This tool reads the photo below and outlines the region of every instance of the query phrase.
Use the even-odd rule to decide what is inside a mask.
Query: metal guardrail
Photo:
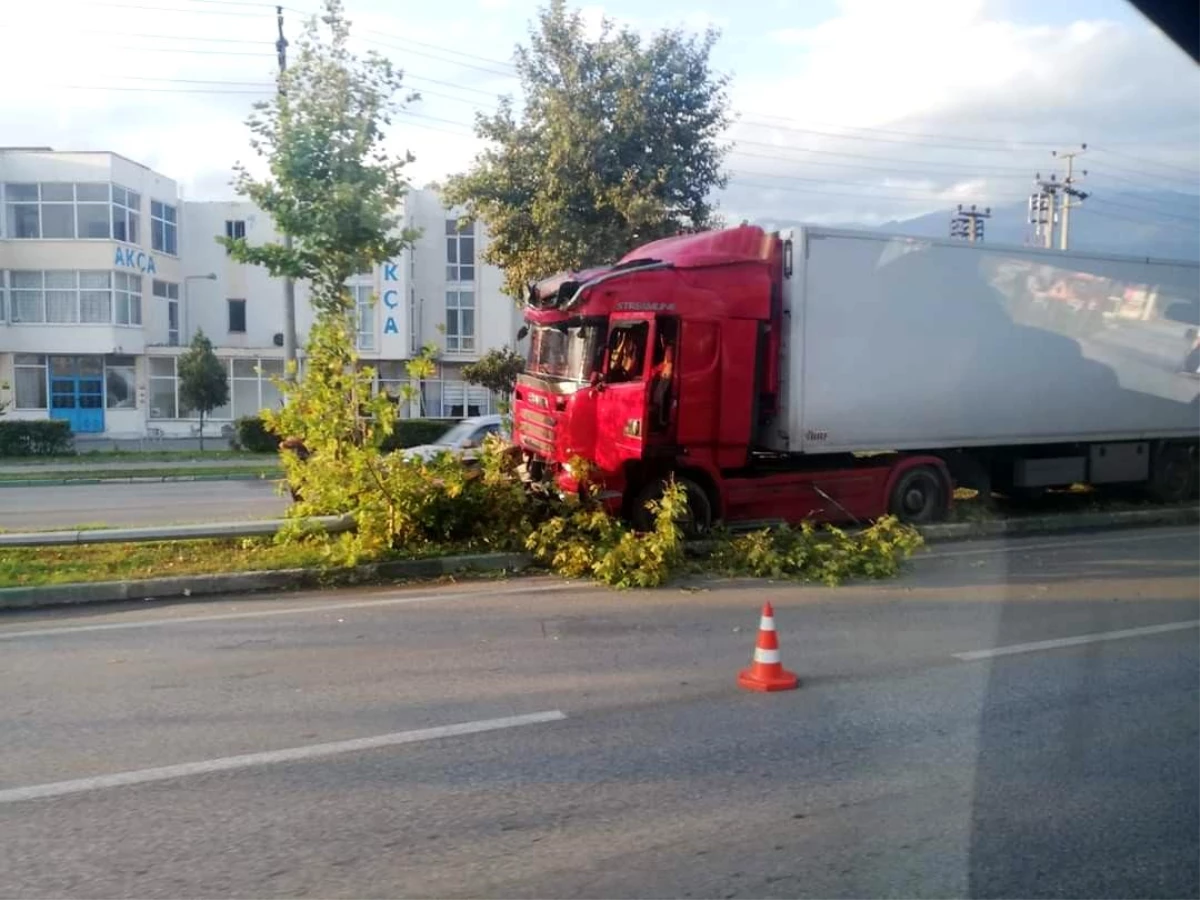
[[[286,524],[300,523],[321,528],[327,533],[338,533],[354,530],[354,519],[349,516],[324,516],[300,520],[282,519],[252,521],[124,528],[14,533],[0,533],[0,547],[24,547],[78,545],[94,543],[112,543],[169,541],[266,536],[275,534]]]

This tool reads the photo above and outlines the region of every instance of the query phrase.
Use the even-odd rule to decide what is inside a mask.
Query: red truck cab
[[[887,466],[858,464],[851,460],[824,460],[821,480],[834,496],[786,461],[756,453],[756,435],[778,413],[782,280],[790,245],[754,226],[663,239],[636,249],[612,267],[556,275],[530,287],[527,299],[528,362],[513,394],[514,437],[531,471],[548,469],[564,492],[578,491],[582,473],[574,470],[576,460],[589,464],[607,507],[641,527],[648,525],[644,504],[659,495],[665,478],[673,476],[687,489],[692,529],[703,532],[716,519],[745,520],[857,519],[880,514]]]

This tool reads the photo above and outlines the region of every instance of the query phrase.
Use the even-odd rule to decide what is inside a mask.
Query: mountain
[[[1072,249],[1174,259],[1200,260],[1200,196],[1166,191],[1107,193],[1090,198],[1071,211],[1069,236]],[[985,222],[985,240],[992,243],[1023,244],[1033,233],[1027,221],[1029,211],[1025,205],[1013,204],[992,208],[992,217]],[[888,223],[878,228],[884,232],[947,237],[951,211],[929,214],[905,221]]]
[[[1200,261],[1200,195],[1169,191],[1139,191],[1119,192],[1104,190],[1070,211],[1070,249],[1138,256]],[[1023,203],[991,207],[991,217],[985,223],[985,242],[991,244],[1025,245],[1032,237],[1032,226],[1027,223],[1028,209]],[[848,224],[842,227],[924,237],[948,237],[952,208],[900,221],[892,221],[876,227]],[[771,222],[774,227],[795,227],[803,222]]]

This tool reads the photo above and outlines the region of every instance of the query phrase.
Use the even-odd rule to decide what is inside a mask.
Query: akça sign
[[[114,266],[121,268],[133,269],[145,274],[156,274],[156,266],[153,257],[147,253],[130,248],[123,248],[117,247],[115,251]]]

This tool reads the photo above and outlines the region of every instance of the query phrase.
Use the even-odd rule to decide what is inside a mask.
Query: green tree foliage
[[[496,114],[478,116],[475,133],[490,144],[468,172],[449,180],[443,198],[484,222],[491,240],[482,257],[505,270],[504,290],[518,298],[526,284],[552,273],[612,261],[641,243],[683,231],[709,228],[715,221],[709,196],[726,182],[720,166],[727,149],[720,138],[729,121],[726,77],[713,74],[709,56],[718,34],[710,30],[699,38],[669,29],[647,39],[605,20],[598,39],[589,39],[580,13],[568,11],[563,0],[551,0],[531,29],[528,46],[517,48],[516,64],[524,99],[519,115],[510,99],[503,99]]]
[[[470,383],[482,386],[500,396],[502,403],[506,405],[514,390],[517,378],[525,369],[525,360],[523,356],[506,347],[501,349],[493,349],[484,354],[479,360],[464,367],[462,373],[465,380]]]
[[[286,72],[279,76],[279,92],[272,100],[257,104],[247,123],[252,133],[251,148],[269,162],[269,176],[260,180],[239,164],[236,187],[269,215],[279,231],[294,238],[291,249],[278,242],[250,246],[245,238],[217,238],[237,261],[265,266],[274,275],[311,281],[311,302],[318,313],[351,314],[354,303],[344,284],[354,274],[398,255],[416,235],[399,229],[400,202],[408,188],[402,170],[413,157],[394,158],[384,146],[385,129],[395,111],[418,96],[410,93],[397,102],[403,76],[388,60],[373,52],[359,58],[348,51],[349,22],[344,18],[342,0],[325,0],[323,14],[310,20]]]
[[[407,404],[411,404],[414,400],[418,401],[418,410],[421,417],[427,415],[425,383],[435,375],[437,370],[437,361],[440,351],[436,344],[431,342],[423,345],[419,353],[405,363],[405,369],[410,381],[401,387],[401,398]]]
[[[806,522],[798,530],[785,526],[726,538],[717,543],[709,563],[717,570],[734,575],[818,581],[834,587],[849,578],[883,579],[895,576],[904,561],[923,545],[923,538],[917,530],[901,523],[893,516],[885,516],[857,533],[849,533],[832,526],[818,528]]]
[[[178,359],[179,399],[181,407],[198,412],[200,421],[200,450],[204,450],[204,438],[203,429],[205,416],[213,410],[226,404],[229,400],[229,388],[227,368],[215,355],[212,343],[202,330],[198,330],[189,347]]]
[[[314,325],[309,338],[305,376],[292,390],[287,405],[262,413],[272,431],[283,435],[303,434],[304,454],[283,453],[286,478],[300,498],[289,511],[293,517],[351,514],[357,529],[331,544],[337,562],[350,564],[402,548],[409,553],[455,548],[515,549],[531,526],[527,517],[528,501],[514,470],[515,462],[496,448],[485,447],[479,468],[468,469],[449,456],[427,462],[406,458],[403,452],[386,453],[384,448],[396,427],[395,408],[387,394],[373,392],[374,370],[345,362],[354,333],[346,319],[328,315]],[[285,539],[304,538],[299,532],[284,532]]]

